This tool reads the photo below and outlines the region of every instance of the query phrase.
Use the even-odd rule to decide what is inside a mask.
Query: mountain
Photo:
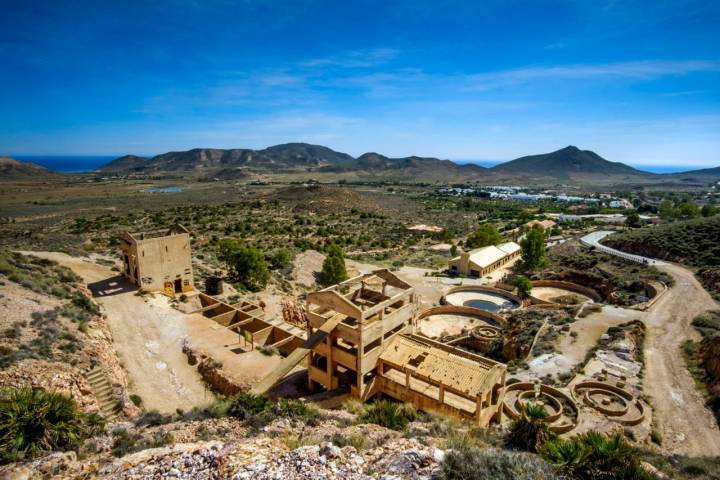
[[[98,169],[99,171],[108,172],[119,172],[131,170],[138,170],[142,169],[148,158],[131,155],[126,155],[111,161]]]
[[[522,177],[547,177],[562,180],[569,180],[600,176],[648,177],[654,174],[635,169],[622,163],[608,161],[590,150],[581,150],[574,146],[569,146],[562,149],[549,153],[522,157],[490,168],[491,172],[505,176],[510,175]]]
[[[703,183],[709,181],[716,181],[720,180],[720,166],[718,167],[694,170],[670,174],[666,175],[674,179],[678,179],[684,182],[689,182],[694,181]]]
[[[487,169],[474,165],[459,165],[449,160],[419,157],[391,158],[375,153],[367,153],[357,158],[345,153],[335,151],[327,147],[302,143],[287,143],[266,148],[261,150],[241,149],[211,149],[201,148],[178,152],[169,152],[147,159],[129,155],[114,160],[99,168],[100,172],[148,173],[163,172],[198,174],[205,178],[235,179],[248,177],[250,172],[263,173],[320,172],[341,174],[356,173],[365,178],[376,178],[376,172],[390,173],[394,178],[412,178],[423,181],[434,180],[450,176],[456,179],[467,176],[476,177]]]
[[[0,181],[36,180],[41,180],[45,177],[49,177],[57,175],[56,173],[39,165],[28,162],[22,162],[10,157],[0,157]]]
[[[122,157],[100,167],[99,171],[104,172],[132,171],[145,173],[158,172],[196,172],[206,174],[216,171],[231,170],[241,167],[258,171],[288,171],[305,170],[335,165],[349,165],[355,159],[347,154],[334,151],[326,147],[301,143],[289,143],[266,148],[262,150],[242,149],[220,149],[198,148],[186,151],[164,153],[145,161],[122,160],[133,156]]]
[[[355,160],[353,157],[345,153],[335,151],[327,147],[302,143],[288,143],[270,147],[257,152],[259,155],[263,155],[274,159],[278,163],[282,165],[295,166],[320,167],[328,165],[345,166],[351,166]]]
[[[260,174],[290,174],[294,180],[309,173],[331,180],[343,179],[369,181],[444,182],[523,182],[528,184],[573,183],[611,184],[622,183],[702,183],[720,177],[720,167],[677,174],[655,174],[638,170],[622,163],[609,161],[591,151],[571,146],[549,153],[523,157],[488,168],[472,164],[458,164],[449,160],[415,156],[391,158],[376,152],[368,152],[356,158],[346,153],[336,151],[324,146],[301,143],[286,143],[259,150],[247,149],[221,149],[199,148],[186,151],[168,152],[148,159],[130,155],[118,158],[100,168],[99,172],[158,174],[169,173],[193,176],[199,179],[213,179],[230,180],[251,178]]]

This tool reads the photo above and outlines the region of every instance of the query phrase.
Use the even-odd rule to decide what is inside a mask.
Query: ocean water
[[[48,156],[32,155],[28,156],[22,155],[9,155],[17,160],[35,163],[53,171],[65,173],[90,172],[119,157],[119,155],[115,156]]]

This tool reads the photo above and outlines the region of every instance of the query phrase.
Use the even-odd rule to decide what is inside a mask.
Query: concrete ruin
[[[123,275],[131,282],[140,289],[152,292],[161,292],[171,295],[194,291],[190,237],[189,231],[181,225],[176,225],[167,229],[136,233],[125,232],[119,237],[123,260]]]
[[[380,356],[375,380],[378,392],[398,400],[410,403],[420,410],[438,412],[460,418],[480,426],[487,426],[491,421],[502,422],[506,369],[505,365],[472,353],[416,335],[399,335],[391,341]]]
[[[352,396],[366,400],[374,393],[373,384],[379,357],[388,342],[395,336],[402,333],[411,333],[418,308],[418,302],[413,288],[387,270],[377,270],[370,274],[359,276],[317,292],[309,293],[306,300],[310,336],[329,321],[336,325],[321,342],[312,349],[309,360],[309,385],[311,389],[317,384],[331,390],[348,385]]]

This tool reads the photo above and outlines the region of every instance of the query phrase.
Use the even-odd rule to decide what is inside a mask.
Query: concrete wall
[[[124,258],[124,273],[139,288],[149,291],[162,291],[171,294],[193,290],[193,280],[191,254],[190,237],[188,233],[184,233],[133,241],[129,236],[123,237],[121,247]],[[179,279],[179,289],[175,284]]]
[[[471,307],[451,305],[442,305],[444,306],[433,307],[423,311],[418,316],[418,321],[431,316],[444,314],[453,315],[464,315],[477,317],[491,322],[498,325],[505,325],[506,321],[504,317],[485,310]]]
[[[569,282],[552,280],[538,280],[532,282],[532,287],[550,287],[562,289],[581,294],[586,296],[597,302],[603,301],[602,297],[598,292],[591,288]]]
[[[522,305],[522,299],[518,296],[512,293],[505,290],[487,286],[473,285],[463,286],[455,287],[449,290],[445,295],[445,297],[453,293],[460,292],[476,291],[483,292],[492,293],[507,299],[516,303],[519,305]]]

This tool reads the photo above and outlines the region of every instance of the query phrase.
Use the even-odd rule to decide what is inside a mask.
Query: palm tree
[[[60,393],[46,391],[30,387],[16,389],[7,389],[0,392],[0,458],[4,463],[27,457],[33,457],[43,452],[59,449],[65,450],[74,447],[85,435],[85,416],[79,411],[71,398]]]
[[[557,438],[546,442],[538,447],[538,452],[545,460],[559,468],[563,473],[572,478],[579,477],[578,473],[587,467],[587,463],[592,451],[582,442],[572,439],[564,440],[566,439]]]
[[[537,452],[537,447],[549,439],[554,437],[554,434],[550,431],[546,421],[548,414],[543,405],[529,403],[521,404],[521,415],[513,424],[506,440],[507,447],[533,452]]]

